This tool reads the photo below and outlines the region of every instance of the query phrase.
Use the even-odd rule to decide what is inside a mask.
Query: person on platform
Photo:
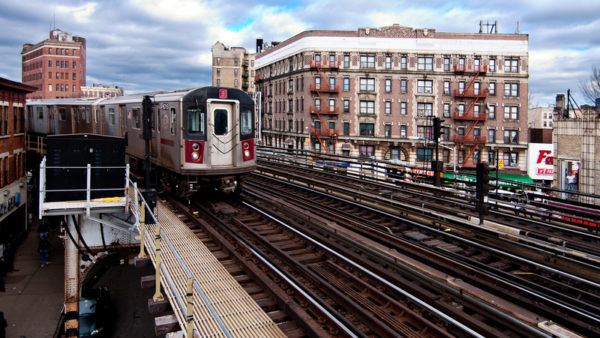
[[[40,261],[41,267],[43,267],[48,264],[48,259],[51,247],[51,245],[46,236],[45,236],[40,239],[40,241],[38,247],[38,251],[40,255]]]
[[[6,328],[8,325],[8,324],[4,317],[4,314],[1,310],[0,312],[0,338],[5,338],[6,336]]]
[[[6,277],[8,270],[8,265],[6,261],[4,256],[0,257],[0,292],[5,292],[5,283]]]
[[[41,240],[42,237],[47,237],[48,235],[48,223],[46,219],[42,219],[38,227],[38,232]]]
[[[7,265],[7,270],[8,272],[15,271],[19,271],[14,269],[15,248],[14,247],[11,241],[7,242],[4,254],[6,259]]]

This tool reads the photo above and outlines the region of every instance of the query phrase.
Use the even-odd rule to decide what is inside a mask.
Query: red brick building
[[[21,236],[26,229],[27,219],[27,182],[25,172],[25,114],[26,94],[32,92],[37,88],[20,83],[0,78],[0,240],[0,246]]]
[[[38,88],[32,93],[26,96],[30,99],[81,97],[81,87],[86,85],[86,42],[85,38],[70,35],[60,30],[57,29],[50,31],[50,38],[33,45],[24,43],[22,53],[22,83]]]
[[[456,157],[457,167],[472,168],[479,159],[495,167],[497,154],[503,162],[503,173],[526,173],[528,94],[528,34],[449,33],[393,25],[379,28],[361,28],[356,31],[305,31],[255,56],[257,90],[262,92],[262,138],[267,145],[305,149],[353,156],[370,157],[418,167],[426,167],[433,157],[432,122],[434,116],[443,119],[440,158],[451,169]]]

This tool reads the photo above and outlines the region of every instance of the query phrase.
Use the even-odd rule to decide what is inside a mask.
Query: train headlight
[[[191,156],[194,161],[198,161],[198,160],[200,156],[198,152],[196,151],[195,151],[191,153]]]
[[[250,151],[249,149],[245,149],[244,152],[244,158],[249,158],[250,156]]]
[[[249,142],[243,142],[242,145],[244,150],[247,151],[249,150],[249,146],[250,148]]]
[[[192,151],[193,149],[196,153],[200,148],[200,145],[197,143],[193,143],[192,146]]]

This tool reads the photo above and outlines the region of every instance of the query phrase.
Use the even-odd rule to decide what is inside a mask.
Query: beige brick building
[[[426,166],[433,157],[432,119],[437,116],[444,120],[440,154],[447,168],[452,166],[456,152],[458,167],[473,168],[479,159],[494,166],[497,151],[503,161],[503,173],[526,173],[528,112],[528,34],[466,34],[437,32],[432,29],[416,29],[395,25],[380,28],[361,28],[356,31],[305,31],[256,55],[257,88],[262,92],[262,138],[267,145],[311,150],[355,156],[372,157],[414,166]]]
[[[554,115],[553,141],[555,152],[554,166],[554,182],[556,187],[562,190],[572,189],[582,193],[600,195],[600,111],[598,107],[583,106],[577,114],[570,113],[568,117],[565,113],[565,95],[558,95]],[[600,199],[583,195],[578,198],[581,202],[600,205]],[[568,176],[576,176],[574,187],[568,187]],[[573,198],[564,194],[563,198]]]
[[[247,52],[245,48],[239,47],[226,47],[222,42],[216,42],[212,48],[212,85],[215,86],[236,88],[248,92],[255,92],[254,75],[255,77],[254,58],[255,54]]]

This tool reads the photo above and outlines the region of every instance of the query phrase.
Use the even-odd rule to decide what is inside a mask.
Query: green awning
[[[498,173],[498,179],[501,187],[512,187],[519,188],[522,186],[518,183],[529,184],[533,185],[534,183],[532,179],[528,175],[524,174]],[[476,183],[476,173],[466,173],[462,174],[458,173],[457,176],[457,180],[466,181]],[[496,174],[493,170],[489,172],[490,185],[496,185]],[[443,179],[448,180],[454,180],[454,174],[445,172],[443,174]]]

